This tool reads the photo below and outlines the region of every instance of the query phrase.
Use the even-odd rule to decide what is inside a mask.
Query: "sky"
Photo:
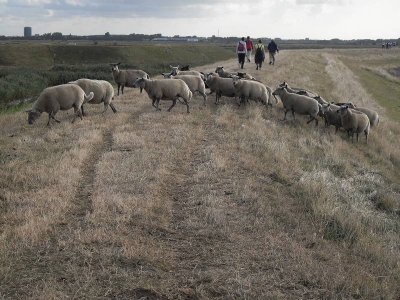
[[[132,33],[174,35],[219,36],[223,37],[230,36],[273,37],[271,38],[298,39],[306,38],[315,39],[384,39],[400,37],[400,0],[270,0],[266,1],[258,0],[197,0],[84,0],[0,0],[0,35],[15,36],[23,36],[23,26],[32,26],[33,35],[54,32],[77,35],[94,35],[109,32],[113,34],[128,34]]]

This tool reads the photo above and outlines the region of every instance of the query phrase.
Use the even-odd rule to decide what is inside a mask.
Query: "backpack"
[[[244,51],[244,47],[243,43],[239,42],[237,49],[239,51]]]
[[[256,50],[255,55],[258,56],[262,56],[263,54],[263,50],[261,46],[257,46],[259,47],[256,47]]]
[[[253,47],[253,45],[251,41],[250,40],[246,40],[246,48],[248,49],[252,49]]]

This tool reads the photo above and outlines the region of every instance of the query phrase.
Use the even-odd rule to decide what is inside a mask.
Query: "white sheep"
[[[249,99],[253,100],[260,101],[265,105],[272,105],[271,99],[272,97],[272,90],[261,83],[256,81],[243,80],[239,79],[233,79],[233,83],[235,91],[235,96],[240,98],[242,103]]]
[[[104,109],[103,114],[107,111],[109,105],[114,113],[118,112],[115,107],[111,102],[114,97],[114,89],[112,85],[108,81],[100,80],[94,80],[83,78],[68,83],[72,84],[76,84],[82,88],[86,93],[93,92],[94,96],[92,100],[86,103],[93,104],[97,104],[104,103]],[[82,110],[82,114],[85,115],[83,104],[81,108]]]
[[[179,69],[179,65],[176,67],[174,67],[170,65],[171,71],[171,73],[169,73],[173,76],[180,75],[196,75],[200,77],[204,80],[204,74],[201,73],[201,72],[193,70],[184,71],[180,71]]]
[[[162,73],[165,79],[166,78],[180,79],[184,81],[188,86],[190,90],[194,95],[195,92],[199,92],[203,97],[204,101],[203,103],[205,107],[207,99],[205,84],[204,82],[199,76],[195,75],[180,75],[172,76],[171,74],[167,73]]]
[[[279,96],[283,104],[285,111],[284,120],[286,120],[286,116],[287,112],[291,111],[294,119],[295,119],[295,112],[301,115],[309,115],[310,119],[307,124],[314,120],[318,126],[318,121],[317,117],[321,106],[315,99],[305,96],[293,93],[289,93],[286,89],[286,87],[278,87],[272,94]]]
[[[138,88],[145,89],[150,99],[152,99],[152,105],[158,110],[162,110],[158,108],[160,100],[172,100],[173,102],[171,106],[168,110],[169,111],[176,105],[176,101],[180,98],[182,98],[187,107],[187,113],[189,113],[189,106],[188,102],[192,99],[192,93],[187,84],[183,80],[179,79],[170,80],[166,79],[156,80],[152,80],[144,78],[139,78],[134,82],[133,87]]]
[[[115,64],[110,64],[112,67],[112,71],[113,77],[118,86],[118,95],[119,97],[120,88],[121,86],[121,91],[123,95],[124,88],[125,86],[130,87],[132,87],[133,83],[139,78],[143,78],[150,79],[149,75],[145,72],[141,70],[119,70],[118,66],[122,63],[119,63]],[[142,92],[142,89],[140,89],[140,92]]]
[[[28,113],[28,123],[33,124],[36,119],[44,112],[48,113],[49,117],[48,121],[47,126],[50,126],[50,120],[52,119],[59,123],[60,121],[55,118],[56,113],[60,110],[68,110],[74,107],[74,117],[72,121],[73,123],[78,115],[82,120],[81,108],[82,104],[86,101],[90,101],[94,97],[94,93],[90,91],[89,95],[86,95],[82,88],[75,84],[64,84],[56,86],[52,87],[49,87],[43,90],[33,105],[31,110],[27,111]]]
[[[211,73],[206,76],[208,77],[207,78],[206,83],[210,89],[211,93],[214,92],[216,93],[216,99],[215,103],[218,104],[221,96],[234,97],[235,97],[235,89],[233,83],[233,79],[231,78],[222,78],[215,74]]]
[[[357,111],[359,111],[365,113],[368,117],[370,121],[370,126],[373,127],[378,125],[380,120],[379,121],[379,116],[377,112],[373,110],[363,107],[359,107],[354,104],[351,102],[347,103],[339,103],[343,105],[347,105],[351,108]]]
[[[370,123],[369,119],[367,115],[361,112],[352,109],[347,105],[345,105],[340,107],[340,108],[336,113],[340,115],[343,128],[345,129],[352,138],[352,142],[354,142],[354,133],[356,133],[357,139],[357,143],[359,139],[359,133],[364,132],[366,139],[367,144],[368,142],[368,136],[370,127]]]

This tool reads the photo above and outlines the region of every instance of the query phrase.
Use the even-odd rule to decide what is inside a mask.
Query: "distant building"
[[[25,38],[29,38],[32,37],[32,27],[24,27],[24,36]]]

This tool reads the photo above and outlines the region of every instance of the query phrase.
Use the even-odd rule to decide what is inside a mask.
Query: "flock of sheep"
[[[259,102],[266,106],[278,103],[277,95],[282,102],[284,109],[284,119],[289,110],[295,119],[295,114],[306,115],[310,117],[307,123],[314,121],[318,126],[318,117],[323,117],[326,126],[333,125],[336,129],[343,128],[354,141],[354,133],[358,139],[360,133],[364,133],[367,141],[370,127],[375,126],[379,123],[379,115],[374,111],[367,108],[358,107],[350,103],[329,103],[317,94],[304,89],[292,88],[285,82],[279,85],[273,93],[271,88],[246,73],[234,73],[226,72],[222,66],[217,67],[215,72],[207,73],[171,66],[171,72],[162,74],[164,79],[151,79],[147,73],[141,70],[119,70],[119,64],[112,64],[112,73],[117,86],[118,95],[124,92],[124,87],[140,88],[140,93],[144,89],[152,101],[152,105],[159,111],[159,100],[172,100],[172,105],[168,108],[169,112],[176,104],[178,100],[186,105],[188,114],[190,101],[194,93],[199,92],[204,98],[203,104],[206,105],[207,99],[206,87],[210,90],[209,95],[215,92],[216,98],[215,103],[218,104],[221,96],[240,98],[239,106],[251,100]],[[67,110],[74,108],[73,123],[78,115],[81,119],[84,114],[83,104],[87,103],[92,104],[104,103],[104,112],[110,106],[113,112],[117,112],[112,102],[114,98],[114,87],[107,81],[102,80],[80,79],[69,83],[44,89],[33,106],[28,112],[28,121],[31,125],[44,112],[48,113],[48,127],[51,120],[61,122],[54,117],[59,110]]]

